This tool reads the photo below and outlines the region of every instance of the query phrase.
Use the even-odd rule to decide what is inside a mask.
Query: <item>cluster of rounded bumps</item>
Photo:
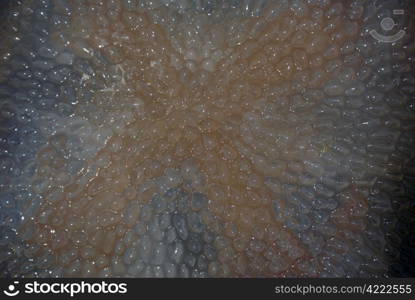
[[[409,197],[414,174],[410,164],[414,145],[414,39],[409,33],[394,45],[377,42],[369,33],[398,4],[409,12],[411,7],[404,2],[306,0],[256,1],[123,1],[44,0],[40,1],[20,1],[7,12],[1,34],[7,37],[0,49],[1,161],[0,204],[0,264],[3,276],[142,276],[146,277],[269,276],[376,276],[388,274],[390,261],[408,260],[411,254],[401,254],[398,247],[410,221],[400,221],[402,212],[411,210]],[[403,16],[399,24],[411,33],[413,25]]]

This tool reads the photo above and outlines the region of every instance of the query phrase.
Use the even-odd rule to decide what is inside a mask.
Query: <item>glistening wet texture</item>
[[[9,9],[0,34],[6,38],[0,49],[1,147],[0,255],[2,276],[88,276],[200,277],[303,276],[309,277],[408,276],[415,273],[408,261],[413,258],[414,190],[414,67],[413,10],[408,1],[333,1],[326,0],[236,1],[43,1],[19,1]],[[407,34],[395,44],[379,43],[368,34],[373,28],[381,32],[379,22],[390,15]],[[394,8],[405,9],[405,15],[392,16]]]

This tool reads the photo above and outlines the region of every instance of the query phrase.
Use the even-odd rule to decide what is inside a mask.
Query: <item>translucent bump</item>
[[[184,247],[182,243],[180,242],[176,242],[172,244],[169,250],[169,253],[171,260],[177,264],[179,264],[180,263],[183,257],[184,251]]]

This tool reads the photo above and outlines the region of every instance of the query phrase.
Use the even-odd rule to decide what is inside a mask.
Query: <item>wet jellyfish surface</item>
[[[409,1],[279,0],[275,1],[117,0],[2,1],[0,12],[0,269],[1,277],[359,277],[414,276],[415,240],[415,63],[414,4]]]

